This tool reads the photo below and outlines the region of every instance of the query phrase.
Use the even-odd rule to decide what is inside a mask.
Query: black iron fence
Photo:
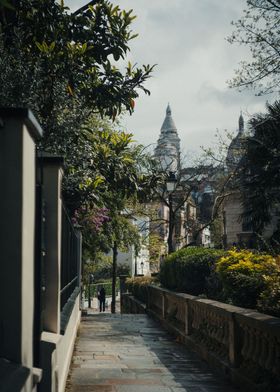
[[[45,236],[45,226],[46,222],[45,209],[45,203],[43,195],[43,169],[42,162],[37,149],[36,176],[36,211],[35,218],[36,216],[35,225],[35,252],[34,275],[34,316],[33,339],[34,339],[33,346],[34,367],[40,367],[40,350],[39,352],[41,338],[41,334],[43,330],[43,323],[45,304],[45,288],[46,284],[45,279],[45,257],[46,253]]]
[[[62,226],[61,249],[61,287],[60,296],[62,324],[62,331],[63,329],[63,325],[67,322],[72,310],[72,306],[76,297],[79,293],[80,289],[80,277],[81,257],[81,253],[80,249],[81,245],[81,239],[79,233],[75,230],[64,205],[62,205]]]

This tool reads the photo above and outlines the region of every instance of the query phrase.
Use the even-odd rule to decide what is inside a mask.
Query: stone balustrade
[[[211,300],[180,293],[176,293],[156,286],[148,286],[148,302],[140,307],[139,302],[136,306],[132,295],[124,294],[122,302],[124,313],[137,313],[146,308],[146,312],[162,322],[164,327],[176,335],[178,339],[199,353],[205,360],[231,378],[232,381],[248,390],[265,392],[280,391],[280,319],[275,317]]]

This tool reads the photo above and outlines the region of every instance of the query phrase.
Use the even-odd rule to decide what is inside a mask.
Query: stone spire
[[[178,170],[180,161],[180,141],[174,121],[171,115],[171,109],[169,103],[166,110],[166,115],[161,128],[160,134],[155,151],[155,157],[158,157],[162,165],[163,169],[171,169],[169,170],[175,172]]]
[[[170,115],[171,117],[171,110],[169,102],[166,110],[166,115]]]
[[[171,109],[169,103],[166,110],[166,116],[162,125],[161,129],[161,133],[165,134],[168,133],[172,133],[177,136],[178,140],[179,140],[177,133],[177,130],[173,119],[171,115]]]
[[[240,113],[239,120],[239,131],[240,135],[242,133],[244,133],[244,119],[242,114],[242,110]]]
[[[238,125],[238,132],[231,142],[229,146],[226,159],[227,166],[230,170],[236,167],[243,155],[244,149],[244,136],[245,138],[244,129],[244,119],[241,111],[239,118]]]

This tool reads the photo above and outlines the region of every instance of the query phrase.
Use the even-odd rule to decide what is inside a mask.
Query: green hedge
[[[228,251],[191,247],[173,253],[166,258],[161,267],[159,278],[161,285],[169,289],[194,295],[198,295],[239,306],[244,307],[257,309],[265,313],[280,317],[280,267],[279,258],[266,254],[244,250],[239,250],[233,249]]]
[[[90,284],[90,294],[92,298],[95,297],[97,297],[98,292],[102,286],[104,287],[106,294],[106,296],[111,296],[112,294],[112,282],[113,281],[109,280],[104,281],[104,280],[97,283]],[[120,285],[119,280],[117,277],[116,284],[116,290],[119,291],[120,289]],[[86,299],[88,296],[88,285],[86,285],[85,292]]]
[[[245,250],[238,251],[235,249],[227,251],[227,254],[218,261],[216,266],[216,270],[222,283],[224,295],[227,301],[237,306],[252,308],[256,308],[258,299],[259,299],[262,293],[268,286],[268,280],[265,278],[277,273],[278,267],[275,258],[271,255]]]
[[[273,316],[280,317],[280,274],[276,275],[267,279],[267,286],[263,292],[261,294],[257,304],[257,309],[261,312],[273,315]]]
[[[160,284],[164,287],[169,289],[194,295],[198,295],[239,306],[247,308],[253,308],[265,313],[280,317],[280,257],[275,257],[271,255],[245,250],[239,250],[233,249],[228,251],[191,247],[173,253],[166,258],[162,265],[158,276]],[[127,288],[136,297],[143,302],[147,302],[147,286],[155,282],[153,278],[145,277],[139,277],[127,280]]]
[[[133,294],[136,298],[145,303],[147,302],[148,296],[147,286],[151,284],[157,283],[156,278],[152,277],[144,276],[143,277],[139,277],[129,278],[126,280],[126,287],[128,291],[129,292]]]
[[[96,282],[112,278],[113,272],[113,267],[112,262],[107,262],[109,263],[102,263],[95,265],[93,271],[94,279]],[[126,264],[123,265],[121,265],[123,264],[117,265],[117,276],[124,275],[129,275],[130,273],[130,267]]]
[[[207,290],[208,281],[214,268],[216,261],[225,253],[220,250],[193,247],[179,250],[168,256],[164,261],[161,267],[159,277],[160,283],[165,287],[172,290],[180,291],[195,295],[205,294]]]

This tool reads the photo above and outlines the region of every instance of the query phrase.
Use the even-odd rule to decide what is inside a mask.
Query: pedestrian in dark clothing
[[[99,303],[99,307],[100,313],[103,309],[103,313],[105,311],[105,307],[106,293],[104,287],[102,286],[100,290],[98,295]]]

